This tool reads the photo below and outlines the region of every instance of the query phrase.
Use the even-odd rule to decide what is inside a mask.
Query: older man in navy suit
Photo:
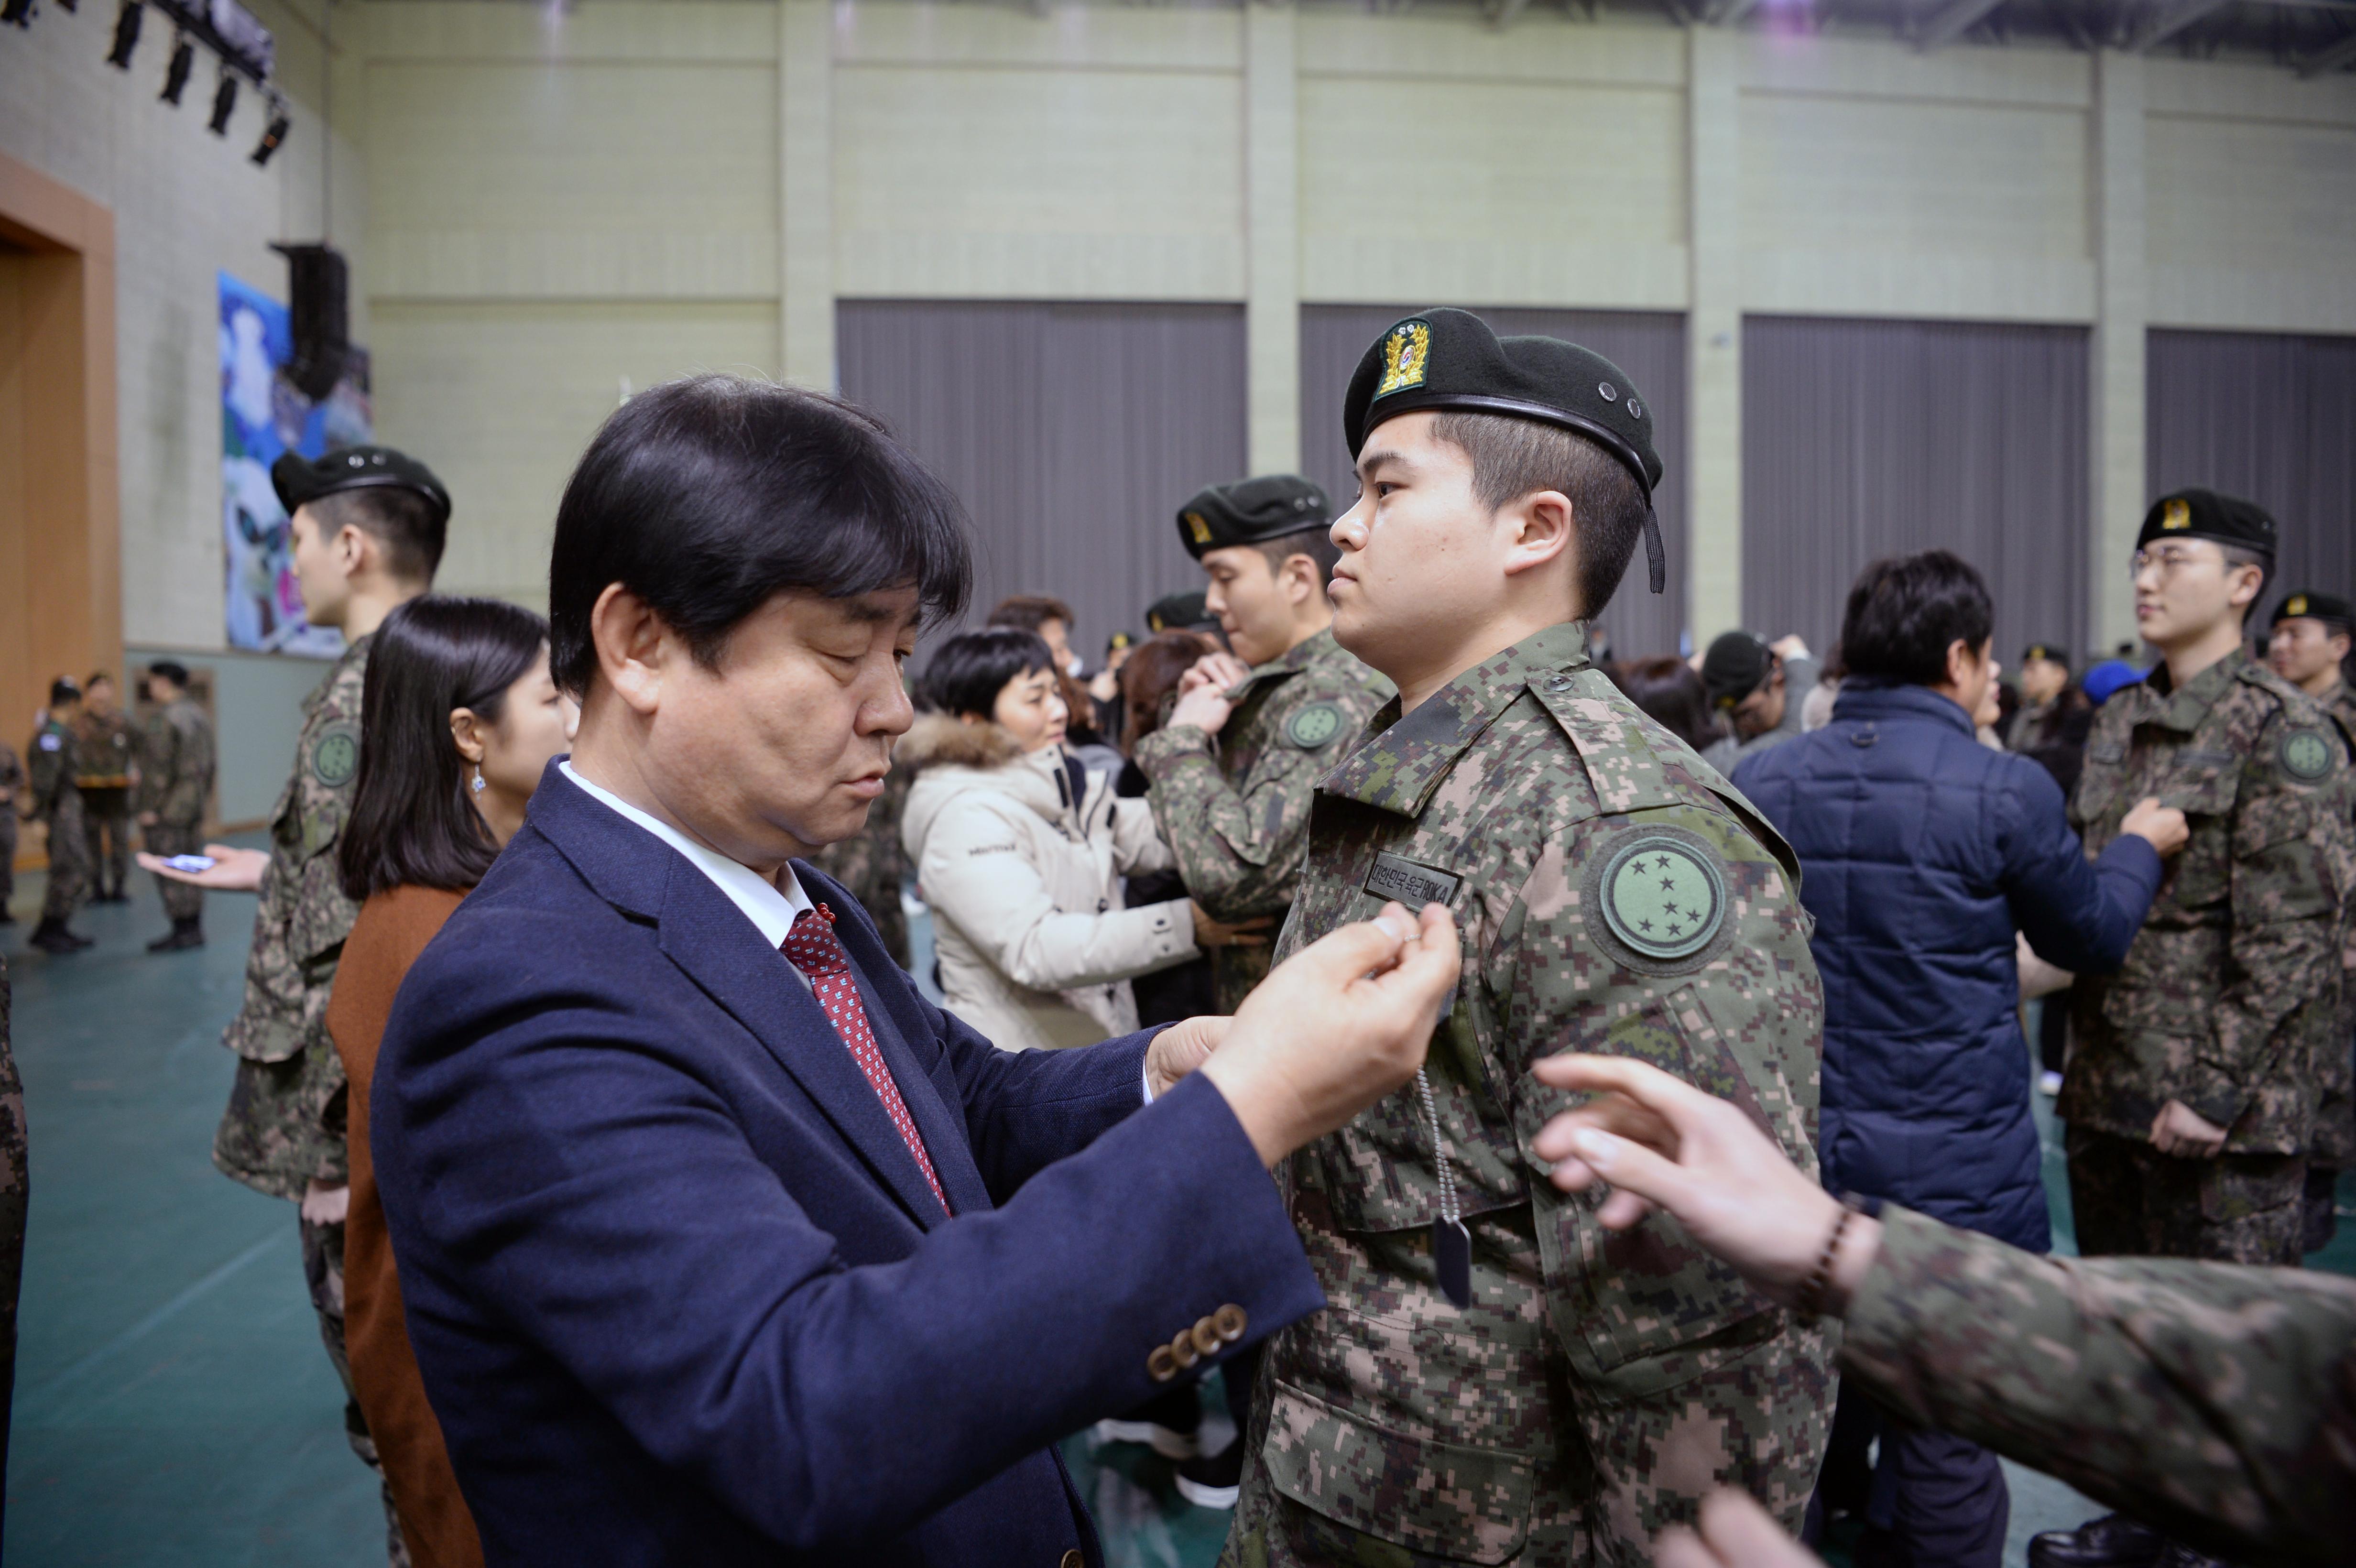
[[[970,573],[956,501],[873,421],[832,399],[712,377],[643,393],[607,421],[565,491],[550,574],[553,669],[584,703],[576,751],[544,778],[521,833],[411,971],[386,1031],[371,1111],[377,1168],[419,1363],[492,1564],[944,1563],[1075,1568],[1101,1555],[1052,1442],[1323,1304],[1266,1168],[1411,1076],[1458,957],[1444,911],[1348,928],[1283,967],[1241,1013],[1073,1051],[1007,1054],[928,1004],[886,955],[862,910],[801,858],[859,827],[911,716],[900,669],[922,620],[956,614]]]

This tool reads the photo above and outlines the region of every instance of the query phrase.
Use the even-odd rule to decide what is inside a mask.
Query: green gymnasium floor
[[[343,1440],[340,1389],[321,1349],[301,1276],[293,1207],[255,1195],[213,1171],[208,1149],[232,1074],[218,1038],[238,1002],[252,900],[215,895],[206,921],[212,945],[198,952],[150,957],[143,944],[166,927],[148,879],[139,875],[132,905],[86,908],[74,923],[100,945],[62,961],[24,949],[41,879],[21,880],[13,905],[19,923],[0,930],[15,995],[15,1051],[27,1086],[33,1183],[6,1502],[5,1556],[13,1568],[361,1567],[384,1562],[377,1490]],[[1114,1568],[1208,1568],[1225,1535],[1226,1515],[1191,1508],[1176,1496],[1168,1464],[1132,1445],[1098,1448],[1084,1435],[1066,1445],[1077,1478],[1105,1531]],[[2013,1563],[2030,1531],[2083,1519],[2090,1506],[2046,1478],[2014,1469]],[[2356,1274],[2356,1225],[2315,1262]],[[2059,1178],[2059,1157],[2049,1137],[2049,1187]],[[2066,1201],[2056,1198],[2059,1235],[2068,1237]]]

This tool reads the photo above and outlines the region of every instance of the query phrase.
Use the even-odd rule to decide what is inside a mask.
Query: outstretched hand
[[[1756,1500],[1737,1489],[1722,1488],[1708,1495],[1701,1503],[1698,1530],[1675,1526],[1661,1534],[1655,1545],[1655,1568],[1824,1568],[1820,1559],[1785,1531]]]
[[[136,856],[138,865],[160,877],[212,891],[258,892],[270,859],[268,852],[218,844],[207,844],[202,851],[216,862],[207,870],[192,872],[172,869],[162,858],[143,851]]]

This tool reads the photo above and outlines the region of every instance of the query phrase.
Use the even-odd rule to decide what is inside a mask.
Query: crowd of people
[[[1837,1538],[1858,1563],[1995,1568],[2008,1520],[1998,1453],[2046,1467],[2120,1510],[2032,1543],[2037,1568],[2334,1558],[2356,1513],[2356,1283],[2294,1272],[2329,1233],[2333,1184],[2356,1153],[2356,727],[2346,598],[2272,583],[2279,526],[2255,504],[2193,489],[2155,502],[2129,562],[2149,669],[2033,643],[2005,684],[1980,573],[1936,549],[1869,566],[1822,662],[1797,637],[1729,631],[1698,654],[1597,661],[1598,624],[1642,541],[1660,591],[1654,423],[1638,388],[1600,355],[1440,309],[1398,322],[1365,350],[1344,402],[1359,494],[1346,507],[1290,475],[1211,483],[1166,520],[1203,571],[1085,660],[1068,603],[1026,592],[960,632],[971,562],[958,502],[880,423],[837,399],[719,376],[652,388],[605,422],[568,484],[554,527],[548,613],[432,592],[453,504],[424,463],[381,446],[276,465],[307,617],[348,644],[311,699],[266,851],[199,843],[213,747],[184,667],[151,665],[135,729],[101,677],[52,688],[25,780],[51,852],[38,948],[70,956],[74,901],[121,895],[134,822],[174,922],[158,949],[198,945],[206,891],[260,895],[217,1165],[297,1210],[308,1286],[359,1457],[380,1475],[391,1563],[1102,1562],[1054,1441],[1082,1427],[1166,1456],[1188,1500],[1234,1513],[1226,1562],[1797,1563]],[[2080,1262],[2053,1259],[2032,1103],[2041,1079],[2065,1124]],[[1212,1452],[1198,1380],[1217,1366],[1234,1436]],[[930,915],[923,986],[909,912]]]

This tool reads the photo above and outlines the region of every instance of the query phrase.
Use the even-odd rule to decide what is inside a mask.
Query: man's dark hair
[[[1069,633],[1076,624],[1071,606],[1058,598],[1044,594],[1016,594],[1003,599],[991,612],[986,624],[992,627],[1011,627],[1036,633],[1049,620],[1060,621]]]
[[[92,673],[84,683],[84,691],[102,684],[112,687],[115,683],[112,674],[104,670],[99,670]]]
[[[2220,540],[2218,542],[2227,571],[2244,566],[2254,566],[2259,569],[2261,576],[2258,587],[2248,604],[2242,607],[2240,616],[2244,626],[2262,603],[2275,574],[2275,561],[2273,557],[2262,551]]]
[[[1717,741],[1724,732],[1712,710],[1702,680],[1687,661],[1669,655],[1604,665],[1603,671],[1635,706],[1697,752]]]
[[[671,381],[637,394],[605,421],[568,482],[557,516],[549,576],[552,675],[564,691],[584,696],[598,666],[589,623],[595,602],[610,584],[622,583],[683,638],[699,665],[717,670],[733,630],[780,592],[800,589],[834,600],[912,582],[927,620],[954,619],[968,601],[972,570],[965,514],[956,496],[872,416],[837,397],[716,373]]]
[[[1976,569],[1949,551],[1935,549],[1873,562],[1861,573],[1847,596],[1841,635],[1841,658],[1847,677],[1923,685],[1942,684],[1947,677],[1947,650],[1958,639],[1973,649],[1982,649],[1990,640],[1993,624],[1992,600]]]
[[[161,659],[151,662],[146,672],[152,677],[163,678],[177,688],[184,689],[188,686],[190,679],[189,672],[183,664],[174,660]]]
[[[1010,682],[1029,674],[1053,671],[1052,654],[1044,641],[1034,632],[1019,627],[995,626],[953,635],[941,645],[928,662],[922,683],[922,695],[928,709],[955,718],[969,714],[992,719],[998,696]]]
[[[1493,512],[1526,496],[1543,490],[1557,490],[1571,501],[1577,535],[1579,615],[1590,619],[1601,613],[1622,581],[1643,530],[1648,501],[1629,469],[1597,444],[1568,430],[1530,420],[1498,414],[1443,411],[1433,421],[1432,436],[1460,446],[1472,460],[1473,494]]]
[[[532,671],[547,645],[548,628],[537,614],[509,603],[486,598],[427,595],[410,600],[387,615],[371,645],[364,682],[359,753],[349,815],[337,840],[337,868],[343,890],[355,902],[403,884],[455,891],[470,890],[490,867],[498,848],[470,797],[466,766],[450,729],[453,709],[468,708],[487,724],[498,721],[509,688]]]
[[[446,519],[426,497],[415,491],[393,485],[371,485],[334,492],[305,503],[320,523],[323,538],[332,538],[347,527],[358,528],[376,539],[383,549],[385,571],[395,579],[411,583],[431,583],[444,552],[446,538]]]
[[[1285,561],[1295,555],[1306,556],[1312,561],[1320,583],[1329,582],[1341,556],[1340,548],[1333,542],[1329,527],[1322,526],[1259,541],[1255,546],[1267,560],[1271,577],[1281,570]]]
[[[80,686],[69,677],[59,677],[52,681],[48,696],[48,705],[53,708],[67,704],[79,704],[82,698],[82,691]]]

